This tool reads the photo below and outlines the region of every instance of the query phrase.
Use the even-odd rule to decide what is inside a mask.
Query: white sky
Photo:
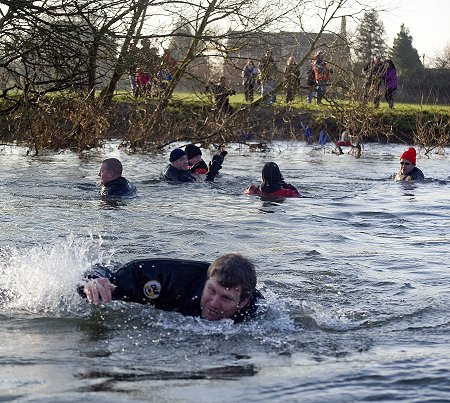
[[[348,33],[354,33],[363,16],[363,5],[366,5],[366,10],[374,9],[378,10],[378,16],[385,29],[387,46],[391,47],[400,30],[401,24],[404,24],[412,38],[412,45],[418,52],[421,59],[425,56],[425,66],[429,66],[436,54],[442,54],[445,48],[450,45],[450,0],[347,0],[336,15],[358,13],[355,18],[347,17],[347,29]],[[303,18],[306,31],[315,32],[320,21],[315,18],[318,9],[305,7],[305,11],[311,11],[310,15]],[[327,27],[331,30],[339,31],[341,19],[337,18]],[[324,4],[337,4],[331,0],[317,0],[313,3],[317,5]],[[293,25],[290,29],[295,30],[297,26]],[[286,3],[293,0],[280,0]]]
[[[379,17],[384,24],[386,32],[388,45],[391,47],[394,39],[400,31],[400,27],[403,22],[408,29],[412,38],[412,44],[417,50],[421,58],[425,53],[425,65],[427,65],[432,57],[438,53],[442,53],[445,47],[450,44],[450,0],[392,0],[385,3],[389,11],[385,13],[380,13]]]

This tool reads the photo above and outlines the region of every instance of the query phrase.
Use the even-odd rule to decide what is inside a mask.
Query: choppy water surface
[[[53,402],[92,401],[250,402],[401,401],[448,401],[450,394],[449,229],[450,219],[450,154],[419,157],[418,165],[430,179],[420,183],[394,183],[388,178],[398,167],[398,158],[405,146],[366,144],[360,160],[348,155],[337,156],[302,143],[276,143],[268,153],[255,153],[237,145],[230,147],[219,179],[213,184],[170,185],[159,180],[168,156],[140,156],[121,153],[113,142],[105,149],[80,158],[70,153],[27,158],[21,149],[5,147],[0,151],[0,261],[0,400]],[[266,296],[266,311],[251,324],[233,325],[227,321],[213,323],[134,305],[117,302],[101,307],[87,306],[74,291],[84,272],[93,262],[126,262],[135,258],[164,257],[211,260],[227,252],[239,252],[252,258],[258,265],[259,287]],[[99,201],[97,174],[101,160],[112,155],[121,159],[125,167],[124,175],[138,185],[138,198],[118,203]],[[241,194],[247,185],[259,182],[262,165],[269,160],[278,162],[286,180],[296,185],[306,198],[271,201]]]

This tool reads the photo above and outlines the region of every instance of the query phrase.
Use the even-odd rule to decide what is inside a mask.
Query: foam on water
[[[5,309],[24,311],[55,316],[64,315],[70,312],[75,313],[80,300],[75,288],[82,279],[84,272],[93,264],[99,262],[107,263],[110,257],[109,253],[102,248],[102,238],[91,235],[86,238],[75,238],[72,234],[48,244],[38,245],[27,248],[19,248],[11,247],[0,251],[0,304]]]
[[[79,238],[71,234],[64,238],[60,238],[50,243],[26,248],[9,247],[0,251],[0,306],[6,311],[21,311],[48,316],[64,317],[93,314],[90,307],[81,299],[76,290],[77,286],[82,282],[84,272],[96,263],[110,264],[114,251],[105,250],[103,238],[91,234],[85,238]],[[183,317],[179,314],[153,310],[152,306],[143,308],[141,304],[132,304],[115,301],[115,302],[97,307],[91,307],[94,311],[99,310],[109,316],[125,309],[130,316],[129,322],[133,322],[133,317],[137,318],[138,323],[142,326],[156,325],[163,329],[180,329],[195,334],[234,334],[242,331],[242,327],[234,325],[230,319],[217,322],[210,322],[197,318]],[[266,299],[260,303],[260,318],[245,325],[245,332],[259,333],[263,331],[295,331],[295,325],[290,315],[288,302],[280,298],[261,283],[262,290]]]

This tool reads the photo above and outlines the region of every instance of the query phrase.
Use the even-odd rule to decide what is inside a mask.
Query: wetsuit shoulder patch
[[[143,288],[143,292],[146,297],[151,300],[157,299],[160,295],[161,289],[161,283],[155,280],[149,280],[144,284]]]

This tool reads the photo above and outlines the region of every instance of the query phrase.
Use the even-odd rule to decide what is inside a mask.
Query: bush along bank
[[[307,108],[287,106],[243,105],[231,114],[221,114],[211,110],[207,103],[172,101],[164,111],[157,116],[156,100],[144,100],[140,102],[116,101],[108,108],[100,107],[98,103],[74,98],[60,98],[27,105],[11,113],[0,116],[0,135],[3,143],[15,143],[29,147],[34,155],[43,151],[68,149],[79,152],[102,146],[105,141],[112,138],[121,140],[121,146],[132,152],[157,152],[176,141],[196,142],[206,146],[213,144],[218,145],[234,142],[249,143],[269,143],[275,140],[304,141],[309,127],[313,143],[318,141],[320,132],[325,129],[331,141],[339,139],[342,131],[347,130],[352,134],[355,142],[401,143],[423,145],[429,147],[447,147],[450,143],[449,112],[444,109],[436,110],[420,110],[416,108],[378,109],[362,106],[340,108],[336,107]]]

